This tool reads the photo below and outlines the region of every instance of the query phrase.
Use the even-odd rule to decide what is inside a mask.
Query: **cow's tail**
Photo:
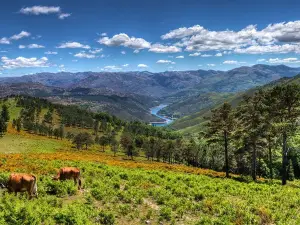
[[[34,194],[37,199],[38,197],[37,182],[37,180],[36,176],[32,175],[34,179],[33,188],[32,193]]]

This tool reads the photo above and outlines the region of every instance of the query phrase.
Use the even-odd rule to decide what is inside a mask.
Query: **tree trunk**
[[[229,178],[229,167],[228,152],[228,138],[227,131],[224,131],[224,140],[225,156],[225,165],[226,177]]]
[[[268,140],[269,156],[269,165],[270,175],[270,179],[273,179],[273,165],[272,156],[272,152],[271,139],[269,135]]]
[[[283,135],[283,139],[282,152],[282,185],[286,185],[287,181],[287,135],[284,131]]]
[[[257,160],[256,162],[257,155],[256,144],[254,141],[253,145],[252,160],[252,178],[255,182],[256,181],[257,171]]]

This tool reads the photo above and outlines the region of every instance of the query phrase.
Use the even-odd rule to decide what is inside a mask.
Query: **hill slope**
[[[251,95],[256,91],[261,88],[267,88],[280,84],[296,83],[300,84],[300,75],[298,75],[290,78],[286,77],[269,83],[263,86],[250,89],[244,92],[241,92],[234,95],[229,96],[224,99],[222,99],[214,105],[207,105],[209,106],[203,108],[199,111],[188,116],[186,116],[174,121],[170,126],[174,129],[179,130],[184,133],[190,133],[188,134],[200,132],[203,127],[203,123],[205,122],[205,117],[209,117],[211,112],[211,109],[219,107],[224,101],[228,102],[234,107],[236,107],[242,99],[244,95]]]

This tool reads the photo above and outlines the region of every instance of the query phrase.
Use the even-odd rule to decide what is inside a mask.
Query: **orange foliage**
[[[137,161],[127,160],[120,156],[114,157],[113,156],[101,153],[95,153],[82,151],[72,152],[64,152],[61,151],[53,153],[39,153],[17,154],[0,154],[0,171],[17,171],[24,170],[30,172],[35,172],[39,174],[45,174],[52,170],[51,166],[45,166],[47,163],[47,161],[57,160],[70,161],[78,161],[97,162],[112,166],[117,166],[129,168],[142,168],[148,170],[159,170],[181,172],[185,173],[198,174],[210,176],[215,177],[223,177],[226,175],[222,172],[217,172],[212,170],[192,167],[176,164],[169,164],[160,162],[142,161],[143,160]],[[35,160],[40,160],[44,162],[42,164],[34,163]]]

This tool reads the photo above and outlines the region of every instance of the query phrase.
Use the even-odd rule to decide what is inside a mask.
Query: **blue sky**
[[[134,0],[120,1],[76,0],[72,1],[44,0],[15,0],[2,3],[0,10],[0,76],[13,76],[47,71],[51,72],[66,71],[74,72],[81,71],[125,71],[146,70],[155,72],[170,70],[192,70],[203,69],[226,70],[240,66],[249,66],[259,63],[274,65],[279,64],[285,64],[289,66],[300,66],[300,30],[299,1],[241,1],[237,0],[204,1],[196,0],[172,1],[166,0],[138,1]]]

